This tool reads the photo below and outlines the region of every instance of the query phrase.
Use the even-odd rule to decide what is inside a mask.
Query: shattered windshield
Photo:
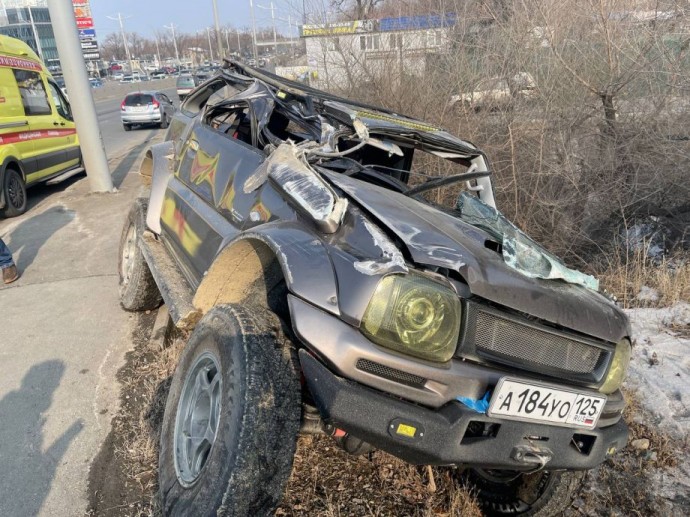
[[[487,231],[502,244],[502,252],[505,263],[512,268],[529,277],[547,279],[559,279],[574,284],[580,285],[595,291],[599,289],[599,281],[594,277],[569,268],[521,231],[502,214],[497,210],[481,201],[478,197],[468,192],[462,192],[458,198],[455,207],[463,221]]]

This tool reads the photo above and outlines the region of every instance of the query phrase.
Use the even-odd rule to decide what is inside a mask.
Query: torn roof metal
[[[222,72],[222,76],[230,82],[247,84],[253,77],[254,83],[241,94],[228,100],[245,100],[252,102],[264,98],[270,98],[287,112],[314,127],[315,135],[321,135],[321,116],[336,120],[342,124],[354,128],[354,121],[358,120],[365,124],[370,134],[393,138],[398,142],[431,152],[437,151],[456,153],[453,159],[468,160],[485,154],[471,143],[458,138],[439,127],[381,108],[339,97],[275,75],[263,70],[258,70],[240,63],[226,60],[227,65]],[[264,117],[256,116],[260,120]]]

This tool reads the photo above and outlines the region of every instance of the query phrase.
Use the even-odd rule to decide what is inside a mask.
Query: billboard
[[[98,46],[90,4],[90,0],[72,0],[74,12],[77,24],[83,54],[85,59],[89,60],[100,59]]]
[[[373,32],[378,30],[378,20],[358,20],[354,21],[334,22],[323,24],[301,25],[301,37],[327,36],[334,35],[340,35]]]

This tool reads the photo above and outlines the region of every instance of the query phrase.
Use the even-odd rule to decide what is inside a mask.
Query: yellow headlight
[[[599,391],[605,394],[610,394],[619,389],[626,376],[631,357],[631,347],[629,339],[624,339],[617,344],[611,364],[606,378]]]
[[[410,274],[405,276],[395,275],[386,276],[380,281],[363,317],[362,332],[374,342],[385,347],[428,360],[442,362],[448,361],[454,354],[459,333],[461,317],[461,305],[453,290],[444,285],[417,274]]]

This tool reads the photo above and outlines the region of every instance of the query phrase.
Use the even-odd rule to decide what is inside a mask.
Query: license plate
[[[535,384],[503,378],[499,381],[489,407],[488,416],[540,422],[564,426],[577,426],[591,429],[595,427],[606,402],[605,396],[549,387],[544,385]]]
[[[143,112],[147,110],[148,108],[144,106],[139,106],[135,107],[132,107],[131,109],[136,112]]]

